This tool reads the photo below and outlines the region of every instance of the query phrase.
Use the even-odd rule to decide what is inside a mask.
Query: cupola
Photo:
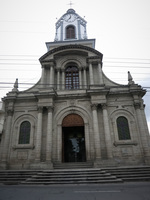
[[[54,42],[50,42],[46,43],[46,44],[48,51],[59,46],[73,44],[79,44],[90,47],[95,48],[95,39],[87,39],[87,35],[86,26],[87,23],[85,19],[78,15],[74,9],[70,8],[71,9],[68,9],[66,13],[62,15],[56,23],[56,30]]]
[[[84,19],[77,14],[74,9],[69,9],[56,23],[56,28],[55,41],[59,41],[76,40],[87,39],[86,27],[86,23],[85,19]]]

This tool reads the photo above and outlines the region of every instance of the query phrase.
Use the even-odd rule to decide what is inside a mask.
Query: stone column
[[[98,122],[97,108],[98,104],[93,104],[91,105],[92,109],[93,123],[94,137],[95,145],[95,149],[96,159],[100,159],[101,157],[101,153],[100,140],[100,136]]]
[[[86,71],[86,67],[83,68],[84,80],[84,88],[87,88],[87,82]]]
[[[103,85],[104,84],[103,79],[102,72],[101,63],[99,61],[98,65],[99,75],[99,81],[100,85]]]
[[[66,70],[62,69],[62,88],[64,91],[65,87],[65,71]]]
[[[40,161],[41,157],[41,144],[42,130],[42,121],[43,107],[38,107],[38,114],[37,129],[36,144],[35,148],[36,150],[36,154],[35,152],[36,156],[35,159],[36,161]]]
[[[82,82],[81,71],[81,67],[79,70],[79,89],[82,89]]]
[[[90,85],[93,85],[94,83],[93,71],[92,64],[93,63],[89,62],[89,71],[90,81]]]
[[[3,148],[2,153],[3,151],[2,156],[2,161],[5,162],[7,161],[8,155],[9,146],[10,140],[11,130],[12,122],[13,110],[9,110],[7,111],[7,115],[6,128],[4,134],[4,141]]]
[[[60,88],[60,69],[57,69],[57,90],[61,89]]]
[[[90,144],[89,131],[89,124],[87,123],[84,124],[85,130],[85,140],[86,154],[86,160],[89,161],[90,159]]]
[[[110,129],[109,121],[108,117],[107,106],[106,104],[102,104],[103,114],[104,127],[105,139],[107,151],[107,156],[108,158],[112,158],[113,157],[112,150],[112,143]]]
[[[54,66],[55,65],[51,64],[50,69],[50,87],[54,87]]]
[[[46,161],[51,161],[52,153],[52,131],[53,123],[52,119],[53,107],[51,106],[52,107],[48,107],[48,114],[47,129],[47,133],[46,148]]]
[[[57,161],[60,162],[62,161],[62,126],[61,125],[57,125]]]
[[[45,70],[44,66],[42,66],[42,70],[41,83],[41,88],[45,87],[44,86],[44,85],[45,81],[44,83],[45,77]]]
[[[142,145],[144,154],[146,156],[150,156],[150,153],[148,144],[147,137],[145,133],[145,127],[144,125],[142,116],[140,108],[141,107],[140,103],[135,103],[134,106],[135,106],[136,114],[138,120],[138,124],[140,135]]]

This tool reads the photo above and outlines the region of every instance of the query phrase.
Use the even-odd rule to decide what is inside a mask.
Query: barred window
[[[29,121],[26,121],[22,122],[20,126],[19,139],[19,144],[29,144],[30,140],[30,137],[31,125]]]
[[[117,124],[118,134],[119,140],[130,140],[131,139],[130,132],[129,128],[128,121],[125,117],[121,116],[117,118]]]
[[[69,66],[69,68],[68,66],[65,72],[65,81],[66,89],[78,89],[79,87],[79,72],[77,67],[73,66]]]
[[[67,27],[66,30],[66,38],[69,39],[74,39],[75,37],[75,27],[71,25]]]

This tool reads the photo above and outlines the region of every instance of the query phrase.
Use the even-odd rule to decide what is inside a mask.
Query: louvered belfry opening
[[[71,25],[67,27],[66,30],[66,38],[69,39],[74,39],[75,37],[75,27]]]

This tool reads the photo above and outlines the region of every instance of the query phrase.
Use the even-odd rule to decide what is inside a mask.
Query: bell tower
[[[60,18],[56,23],[56,30],[54,42],[50,42],[46,43],[46,44],[48,51],[59,46],[73,44],[79,44],[95,48],[95,39],[87,39],[87,35],[86,24],[87,24],[86,20],[77,14],[74,9],[70,8],[71,9],[68,9],[66,13],[60,17]]]

